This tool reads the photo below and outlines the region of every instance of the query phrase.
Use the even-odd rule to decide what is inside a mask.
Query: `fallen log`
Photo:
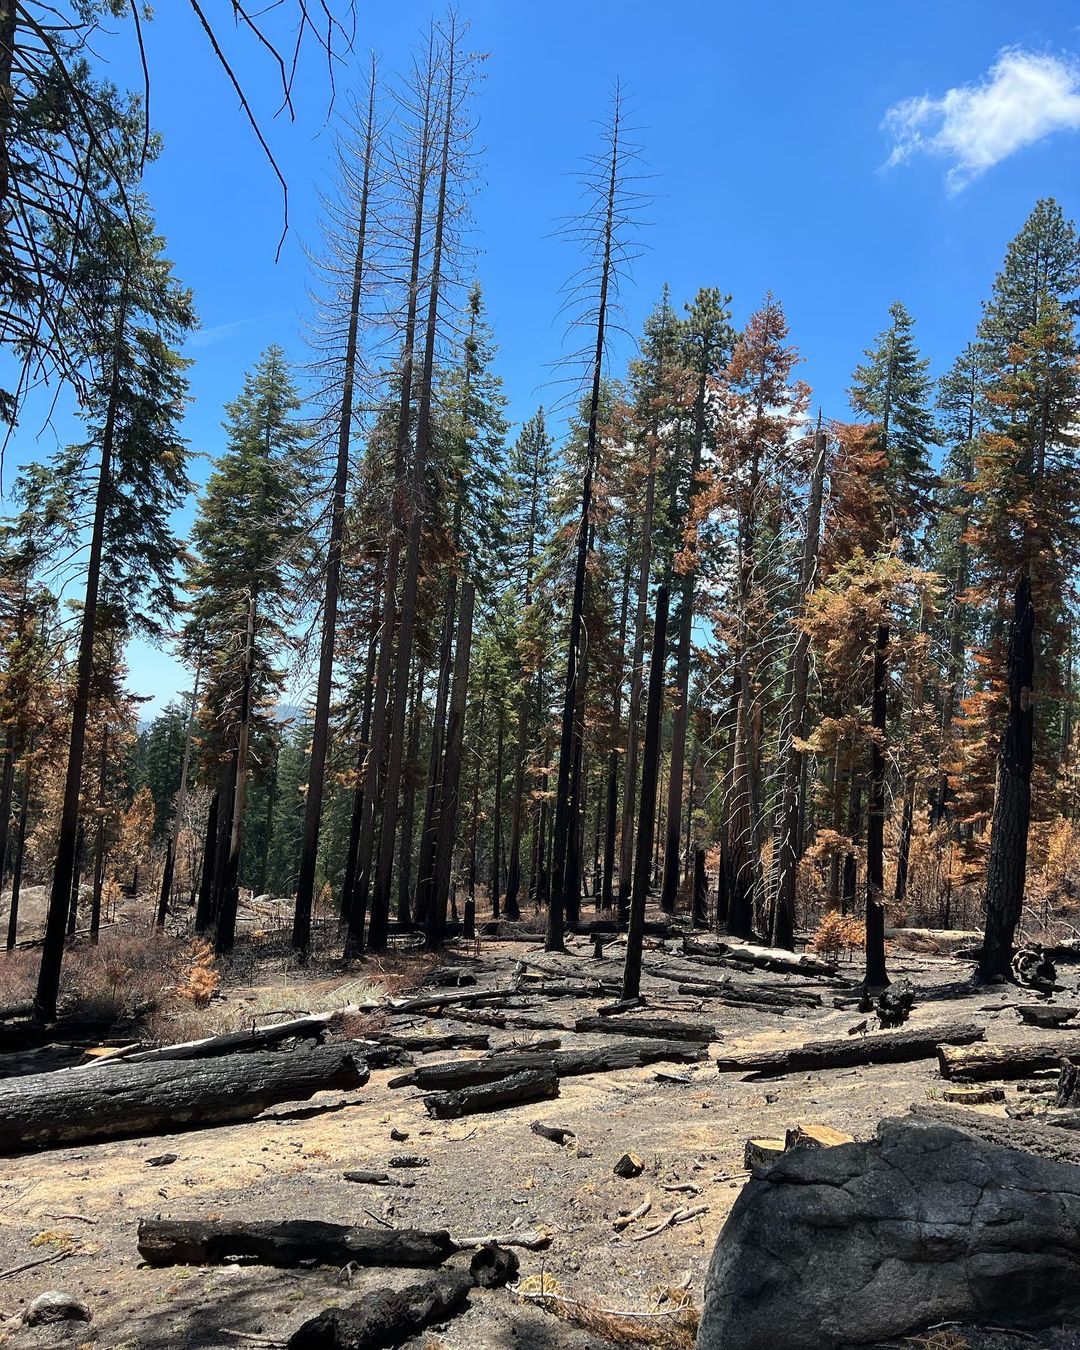
[[[471,989],[465,992],[436,995],[424,995],[407,998],[391,998],[361,1005],[361,1010],[366,1012],[383,1011],[392,1011],[396,1013],[430,1011],[482,1002],[498,1001],[519,996],[520,990],[515,986],[487,989]]]
[[[432,1094],[425,1099],[425,1108],[432,1117],[438,1119],[456,1119],[466,1115],[488,1112],[556,1097],[559,1092],[558,1076],[552,1070],[526,1070],[484,1084]]]
[[[698,997],[713,997],[733,1003],[740,1002],[757,1005],[775,1005],[781,1007],[820,1007],[822,1003],[821,995],[809,990],[798,988],[779,988],[773,985],[745,985],[735,983],[729,974],[712,981],[694,970],[679,970],[670,968],[649,966],[644,969],[650,976],[676,983],[679,993],[693,991]]]
[[[891,1343],[937,1324],[954,1322],[1014,1327],[1070,1325],[1080,1311],[1080,1230],[1074,1220],[1080,1206],[1080,1170],[982,1141],[974,1132],[908,1118],[881,1122],[876,1140],[829,1149],[794,1149],[743,1188],[717,1240],[707,1275],[696,1350],[834,1350],[842,1345]]]
[[[834,979],[839,978],[839,970],[836,965],[802,954],[747,944],[705,943],[699,938],[685,937],[682,944],[683,953],[690,958],[722,965],[732,963],[750,966],[776,972]]]
[[[409,1073],[389,1080],[389,1087],[413,1086],[436,1090],[466,1087],[494,1081],[525,1070],[552,1070],[559,1078],[636,1067],[662,1060],[686,1063],[702,1061],[706,1056],[706,1050],[699,1045],[682,1042],[651,1041],[641,1040],[586,1049],[549,1052],[524,1051],[492,1054],[473,1060],[460,1060],[420,1066]]]
[[[382,1044],[395,1047],[410,1053],[429,1053],[459,1049],[489,1049],[489,1036],[484,1033],[461,1033],[429,1034],[415,1034],[377,1033],[376,1038]]]
[[[97,1065],[133,1064],[204,1058],[263,1049],[290,1039],[321,1041],[327,1032],[348,1010],[343,1009],[337,1012],[325,1014],[307,1014],[278,1023],[181,1043],[172,1044],[128,1052],[122,1049],[113,1054],[96,1058],[93,1063]]]
[[[580,1033],[629,1036],[695,1042],[706,1045],[718,1039],[715,1027],[675,1020],[653,1020],[629,1018],[624,1016],[586,1016],[576,1020],[574,1030]]]
[[[559,1020],[526,1014],[506,1013],[487,1010],[456,1010],[439,1014],[441,1020],[459,1021],[471,1024],[494,1027],[498,1029],[518,1030],[572,1031],[573,1027],[564,1020]]]
[[[1080,1057],[1080,1032],[1067,1032],[1033,1042],[1018,1044],[995,1043],[961,1048],[956,1042],[952,1045],[943,1044],[938,1056],[941,1075],[951,1081],[981,1081],[1030,1077],[1038,1071],[1057,1067],[1061,1059]]]
[[[1040,1004],[1023,1004],[1015,1006],[1022,1023],[1046,1029],[1055,1029],[1075,1018],[1079,1009],[1075,1006]]]
[[[762,1076],[914,1060],[933,1056],[940,1046],[967,1045],[982,1038],[985,1033],[983,1027],[970,1023],[956,1022],[926,1028],[876,1032],[857,1039],[848,1038],[807,1043],[800,1047],[775,1051],[747,1051],[719,1057],[716,1062],[719,1072],[750,1071]]]
[[[203,1127],[250,1119],[274,1104],[307,1100],[320,1091],[361,1087],[369,1077],[368,1065],[355,1048],[347,1043],[284,1054],[266,1051],[201,1060],[140,1064],[118,1063],[109,1070],[82,1068],[0,1081],[0,1153],[9,1154],[35,1148],[96,1141],[108,1138],[171,1132],[188,1127]]]
[[[396,1229],[378,1225],[352,1226],[315,1220],[257,1221],[229,1220],[180,1220],[143,1217],[138,1224],[138,1251],[149,1265],[220,1265],[242,1260],[277,1267],[290,1267],[306,1261],[341,1267],[351,1262],[359,1266],[437,1266],[458,1250],[447,1230]]]
[[[351,1169],[343,1173],[343,1179],[352,1183],[385,1186],[411,1188],[415,1186],[415,1182],[393,1177],[388,1172],[359,1169]]]
[[[463,1308],[474,1285],[473,1277],[466,1271],[439,1271],[427,1280],[411,1284],[400,1290],[380,1290],[367,1295],[349,1307],[331,1306],[302,1324],[287,1342],[289,1350],[373,1350],[402,1343],[430,1325],[442,1322]]]
[[[51,1023],[43,1023],[31,1019],[0,1022],[0,1055],[29,1051],[54,1043],[88,1046],[97,1044],[118,1025],[115,1017],[90,1019],[75,1017],[65,1017]]]

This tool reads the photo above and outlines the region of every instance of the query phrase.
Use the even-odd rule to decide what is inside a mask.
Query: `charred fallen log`
[[[984,1028],[971,1023],[956,1022],[925,1028],[873,1033],[863,1037],[810,1042],[800,1047],[775,1051],[749,1051],[718,1057],[716,1066],[720,1072],[751,1071],[764,1076],[874,1064],[900,1062],[933,1057],[939,1046],[965,1046],[984,1037]]]
[[[458,1250],[448,1231],[345,1225],[315,1220],[254,1221],[232,1220],[180,1220],[143,1217],[138,1224],[138,1249],[141,1257],[151,1265],[216,1265],[244,1261],[278,1267],[291,1267],[307,1260],[340,1267],[352,1262],[360,1266],[437,1266]]]
[[[559,1093],[559,1079],[551,1070],[526,1070],[491,1082],[429,1095],[424,1103],[429,1115],[437,1119],[453,1119],[472,1114],[483,1113],[557,1097]]]
[[[492,1082],[526,1070],[550,1070],[559,1077],[580,1075],[636,1067],[658,1061],[697,1062],[705,1058],[706,1052],[700,1045],[676,1042],[641,1040],[586,1049],[549,1052],[524,1051],[492,1054],[478,1059],[419,1066],[410,1073],[390,1080],[389,1087],[415,1086],[422,1089],[447,1090]]]
[[[307,1100],[322,1090],[358,1088],[368,1080],[368,1065],[355,1048],[346,1043],[284,1054],[267,1051],[192,1061],[169,1060],[146,1064],[118,1063],[106,1070],[91,1066],[0,1081],[0,1152],[9,1154],[35,1148],[96,1141],[113,1137],[152,1134],[250,1119],[274,1104]]]

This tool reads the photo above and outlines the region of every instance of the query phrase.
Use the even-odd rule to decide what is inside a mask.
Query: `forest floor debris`
[[[866,1140],[883,1115],[904,1113],[912,1103],[1000,1121],[1003,1131],[1036,1129],[1005,1118],[1004,1107],[1023,1099],[1016,1083],[984,1105],[942,1107],[945,1088],[935,1059],[800,1072],[763,1084],[715,1071],[717,1053],[764,1054],[846,1035],[851,1011],[793,1000],[780,1016],[755,1003],[707,1004],[646,971],[635,1018],[708,1019],[722,1036],[702,1062],[673,1067],[644,1064],[560,1080],[558,1115],[547,1127],[563,1141],[540,1139],[532,1127],[545,1108],[531,1104],[483,1113],[468,1123],[430,1118],[418,1087],[388,1088],[400,1070],[376,1068],[364,1088],[320,1094],[303,1108],[276,1107],[250,1122],[62,1149],[0,1161],[0,1270],[6,1271],[0,1334],[14,1350],[45,1344],[19,1317],[35,1296],[54,1287],[62,1270],[64,1290],[91,1306],[94,1321],[80,1325],[79,1345],[155,1350],[245,1343],[221,1329],[279,1345],[343,1294],[338,1272],[332,1265],[271,1270],[257,1266],[155,1267],[138,1263],[137,1222],[143,1214],[204,1221],[307,1219],[498,1237],[521,1257],[519,1293],[479,1290],[437,1336],[445,1350],[541,1345],[547,1350],[596,1350],[618,1344],[690,1345],[708,1255],[746,1176],[743,1154],[747,1138],[777,1138],[809,1121]],[[256,1005],[291,1016],[395,996],[409,1001],[434,965],[458,964],[477,981],[460,992],[510,987],[517,961],[537,957],[534,943],[502,941],[483,946],[478,961],[464,945],[432,958],[395,956],[348,971],[317,963],[302,973],[288,967],[278,951],[264,963],[243,952],[202,1027],[185,1020],[184,1038],[238,1027],[237,1010]],[[1055,1034],[1017,1026],[1014,990],[966,990],[967,967],[950,957],[892,952],[891,972],[909,976],[920,994],[906,1026],[917,1029],[973,1018],[986,1028],[986,1043],[1041,1042]],[[579,974],[592,959],[590,938],[572,938],[570,956],[543,955],[545,967],[590,993],[551,997],[524,985],[511,1000],[486,1000],[490,1055],[520,1050],[521,1027],[496,1023],[512,1003],[521,1018],[557,1010],[564,1021],[563,1054],[610,1046],[612,1033],[574,1033],[575,1020],[594,1017],[611,996]],[[485,1055],[438,1040],[461,1030],[460,1005],[355,1014],[330,1035],[414,1042],[415,1067]],[[830,994],[836,982],[736,964],[723,970],[734,988]],[[356,1298],[417,1283],[415,1270],[351,1271],[348,1288]],[[611,1166],[626,1151],[646,1164],[637,1178],[615,1178]],[[651,939],[646,961],[671,966],[675,944]],[[608,985],[619,976],[621,950],[614,944],[599,969]],[[682,1287],[677,1315],[648,1292]],[[978,1350],[1006,1344],[963,1329],[968,1345]],[[64,1228],[60,1247],[32,1246],[42,1233]],[[50,1219],[65,1212],[98,1220],[93,1226]],[[408,1156],[391,1133],[408,1133]],[[1051,1131],[1067,1148],[1070,1131]],[[544,1293],[526,1283],[544,1276]],[[146,1165],[171,1155],[168,1167]]]

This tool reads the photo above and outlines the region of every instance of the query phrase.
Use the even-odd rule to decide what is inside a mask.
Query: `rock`
[[[89,1306],[72,1295],[61,1291],[49,1291],[39,1295],[28,1305],[23,1314],[23,1321],[29,1326],[46,1325],[63,1321],[91,1321],[92,1313]]]
[[[887,1341],[942,1322],[968,1321],[1014,1327],[1054,1325],[1080,1314],[1080,1167],[989,1142],[971,1130],[910,1118],[882,1121],[876,1140],[827,1148],[794,1148],[743,1188],[718,1239],[707,1274],[698,1350],[833,1350],[845,1344]]]
[[[613,1169],[614,1175],[627,1179],[639,1176],[644,1170],[645,1164],[634,1152],[628,1152],[623,1154],[615,1164]]]

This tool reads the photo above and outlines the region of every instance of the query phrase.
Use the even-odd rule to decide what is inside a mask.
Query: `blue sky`
[[[911,0],[901,5],[780,0],[744,6],[721,0],[460,0],[475,49],[491,53],[477,104],[482,161],[475,211],[476,266],[500,349],[498,365],[516,422],[558,394],[544,383],[563,347],[558,290],[578,261],[555,228],[578,200],[573,171],[595,142],[615,78],[621,79],[656,196],[640,236],[645,249],[624,296],[629,329],[635,331],[667,281],[678,304],[706,284],[734,293],[736,319],[743,319],[770,289],[783,302],[818,406],[829,416],[844,416],[849,373],[899,297],[915,317],[919,341],[939,374],[969,338],[1005,247],[1039,196],[1056,195],[1069,215],[1080,216],[1080,16],[1074,0],[1018,6],[1011,0]],[[193,450],[213,455],[220,447],[222,405],[238,391],[244,372],[272,340],[300,362],[310,274],[302,245],[317,242],[318,188],[326,186],[332,146],[325,124],[324,70],[311,53],[296,88],[297,120],[274,119],[274,73],[251,45],[236,39],[237,64],[290,184],[291,231],[279,262],[273,261],[282,219],[279,190],[186,4],[161,5],[145,33],[153,75],[151,115],[166,144],[146,183],[180,277],[193,287],[203,329],[191,342],[193,401],[186,428]],[[374,47],[386,73],[406,67],[412,42],[433,11],[411,0],[358,0],[357,62],[338,76],[344,86]],[[171,657],[140,648],[132,653],[132,685],[161,703],[183,680]],[[28,416],[5,466],[47,453],[56,437],[74,434],[64,418],[37,440]],[[121,85],[141,80],[128,41],[100,42]],[[632,348],[616,351],[616,371]]]

